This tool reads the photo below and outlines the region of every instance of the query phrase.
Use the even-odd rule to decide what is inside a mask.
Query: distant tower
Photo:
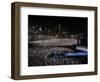
[[[61,24],[58,24],[58,33],[60,33],[61,29]]]

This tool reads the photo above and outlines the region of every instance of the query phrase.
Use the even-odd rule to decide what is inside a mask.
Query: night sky
[[[77,17],[67,17],[53,16],[44,16],[32,15],[28,15],[28,27],[31,27],[35,25],[41,25],[43,29],[44,27],[45,29],[45,27],[51,30],[55,30],[58,26],[58,24],[61,24],[61,27],[62,31],[66,31],[72,33],[80,34],[81,33],[87,34],[88,19],[89,18]]]

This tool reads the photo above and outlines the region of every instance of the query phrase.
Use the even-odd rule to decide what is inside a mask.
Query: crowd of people
[[[41,66],[56,65],[63,65],[76,64],[80,64],[85,63],[83,62],[87,59],[84,57],[70,57],[72,56],[69,57],[65,56],[64,53],[69,52],[75,52],[73,50],[69,48],[59,47],[34,47],[28,50],[30,51],[27,53],[29,53],[28,60],[28,66]]]

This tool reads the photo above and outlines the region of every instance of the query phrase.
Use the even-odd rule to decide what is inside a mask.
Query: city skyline
[[[32,29],[32,27],[36,27],[38,29],[40,26],[41,28],[42,29],[46,31],[48,29],[52,31],[53,33],[53,31],[57,32],[58,30],[57,31],[58,27],[59,23],[61,26],[61,31],[73,33],[76,34],[74,33],[80,34],[78,33],[83,33],[87,34],[88,28],[87,30],[87,25],[88,19],[83,17],[63,17],[49,16],[44,16],[32,15],[28,15],[28,21],[29,19],[28,23],[29,23],[28,27]]]

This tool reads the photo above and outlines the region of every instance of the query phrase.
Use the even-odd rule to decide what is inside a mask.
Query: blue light
[[[64,55],[67,56],[87,56],[87,51],[81,51],[77,52],[73,52],[69,53],[65,52]]]

